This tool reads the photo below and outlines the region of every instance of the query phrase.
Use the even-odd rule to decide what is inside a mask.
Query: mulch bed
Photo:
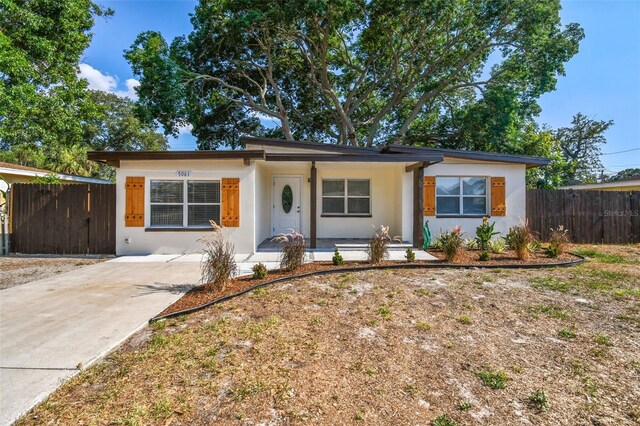
[[[573,261],[578,259],[576,256],[569,253],[565,253],[555,258],[551,258],[541,251],[532,253],[527,261],[519,260],[516,256],[514,251],[508,250],[498,254],[490,253],[491,259],[487,261],[483,261],[477,260],[481,250],[466,250],[460,254],[454,263],[458,264],[483,266],[492,265],[508,265],[555,264]],[[445,256],[443,252],[438,250],[430,250],[429,253],[438,258],[440,261],[445,262]]]
[[[225,296],[240,292],[247,289],[266,282],[294,275],[300,275],[314,272],[332,270],[341,270],[366,266],[371,266],[369,262],[359,261],[346,262],[342,265],[336,266],[331,262],[325,261],[304,264],[293,272],[278,270],[269,271],[268,275],[261,279],[253,279],[251,275],[241,276],[230,280],[222,290],[206,291],[202,285],[193,288],[181,298],[163,310],[157,317],[200,306]],[[498,254],[492,254],[491,261],[478,261],[479,250],[470,250],[462,253],[453,264],[459,264],[463,266],[471,265],[480,267],[487,266],[503,265],[507,266],[541,264],[550,265],[580,260],[577,256],[567,253],[554,258],[550,258],[542,253],[533,253],[527,262],[519,260],[511,250]],[[415,264],[435,264],[452,265],[445,261],[444,253],[435,249],[428,252],[440,260],[436,261],[416,261]],[[377,266],[385,266],[407,264],[401,261],[384,261]]]

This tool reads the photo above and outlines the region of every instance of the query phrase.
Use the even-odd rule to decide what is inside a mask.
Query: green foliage
[[[482,222],[483,223],[476,228],[476,241],[479,248],[484,251],[488,250],[489,246],[489,242],[491,241],[492,237],[499,234],[499,232],[494,231],[495,226],[495,222],[490,224],[489,223],[489,217],[483,217]]]
[[[557,246],[551,245],[550,245],[545,248],[545,253],[548,257],[553,258],[555,258],[560,254]]]
[[[569,339],[573,339],[577,337],[577,334],[574,332],[570,330],[566,329],[562,329],[558,332],[558,336],[562,338],[567,340]]]
[[[478,257],[479,260],[482,261],[488,261],[492,258],[491,257],[488,251],[484,250],[482,251],[481,251]]]
[[[606,335],[601,334],[597,334],[599,335],[594,336],[594,342],[599,345],[606,346],[613,346],[613,344],[610,337]]]
[[[252,278],[255,279],[261,279],[265,278],[268,274],[268,271],[266,267],[263,263],[259,262],[259,263],[253,266],[252,269],[253,275],[252,273]]]
[[[600,146],[607,142],[604,134],[613,124],[613,120],[606,121],[596,120],[588,117],[581,113],[577,113],[573,118],[570,127],[559,128],[556,132],[556,137],[560,143],[560,147],[567,164],[565,180],[565,184],[570,184],[577,180],[583,183],[594,183],[604,170],[600,157],[601,152]]]
[[[464,249],[464,241],[462,235],[461,227],[457,226],[453,230],[442,233],[438,238],[439,244],[441,244],[442,249],[448,262],[455,262]]]
[[[529,403],[536,408],[541,411],[547,411],[550,406],[547,395],[543,389],[538,389],[530,394],[529,399]]]
[[[596,259],[598,261],[604,263],[625,263],[630,262],[628,259],[622,256],[600,252],[594,249],[575,249],[574,253],[584,257]]]
[[[260,134],[292,138],[373,145],[390,140],[414,140],[436,133],[461,146],[478,139],[480,143],[518,151],[518,134],[526,121],[540,110],[534,99],[555,88],[557,76],[564,74],[564,65],[577,51],[583,32],[577,24],[561,25],[559,0],[518,0],[488,8],[485,3],[454,0],[449,2],[375,1],[316,2],[305,0],[285,0],[281,2],[259,1],[200,2],[192,16],[193,32],[168,43],[158,32],[142,32],[126,54],[141,82],[140,97],[146,116],[163,124],[168,131],[174,131],[179,123],[191,122],[200,147],[214,148],[220,144],[237,145],[237,134]],[[281,124],[275,129],[267,129],[255,117],[256,113],[269,116]],[[501,58],[488,73],[483,73],[490,56]]]
[[[29,151],[40,151],[39,157],[44,157],[43,152],[53,155],[58,147],[68,147],[81,142],[84,136],[86,122],[95,112],[95,106],[87,95],[86,82],[79,80],[76,74],[79,59],[91,40],[91,30],[96,16],[110,15],[113,11],[101,8],[90,0],[72,0],[61,2],[53,0],[35,0],[30,2],[3,1],[0,16],[0,97],[0,117],[9,118],[0,120],[0,147],[5,153],[15,146],[24,146],[23,153]]]
[[[457,423],[451,418],[446,414],[442,414],[444,415],[439,416],[432,421],[431,424],[433,426],[457,426]]]
[[[48,173],[47,175],[43,176],[38,176],[34,179],[34,183],[41,184],[60,184],[60,180],[56,174],[54,173]]]
[[[503,253],[506,248],[506,244],[504,240],[505,239],[500,238],[499,239],[493,240],[489,242],[489,248],[492,253],[497,254]]]
[[[465,411],[469,410],[472,406],[471,402],[466,400],[462,400],[464,401],[460,401],[458,406],[459,410],[464,411]]]
[[[389,227],[387,226],[381,225],[377,228],[374,227],[374,232],[370,238],[367,249],[368,258],[370,263],[379,263],[388,257],[388,244],[394,241],[400,242],[402,240],[398,237],[391,237],[389,234]]]
[[[412,248],[407,248],[406,252],[405,257],[406,258],[408,263],[416,262],[415,261],[415,253],[414,253]]]
[[[526,260],[529,256],[531,252],[535,250],[535,244],[537,241],[527,223],[522,223],[524,224],[516,225],[510,228],[505,240],[508,247],[516,252],[516,256],[521,260]]]
[[[605,181],[612,182],[629,179],[640,179],[640,168],[628,168],[623,170],[622,170],[613,175],[606,177]]]
[[[91,31],[96,17],[113,15],[113,10],[103,8],[89,0],[50,0],[18,1],[4,0],[0,4],[0,116],[7,120],[0,120],[0,161],[47,169],[57,172],[113,178],[111,169],[86,160],[86,152],[92,150],[125,149],[167,149],[167,140],[155,132],[155,127],[141,124],[135,116],[133,102],[110,94],[87,90],[87,82],[78,78],[78,64],[92,37]]]
[[[334,252],[334,254],[332,258],[333,265],[338,266],[342,265],[344,262],[344,260],[338,249],[336,248]]]
[[[493,389],[502,389],[506,388],[507,382],[512,379],[503,371],[483,370],[476,372],[476,376],[482,381],[484,385],[489,387]]]

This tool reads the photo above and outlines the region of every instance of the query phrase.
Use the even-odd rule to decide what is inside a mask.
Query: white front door
[[[293,176],[274,176],[272,188],[272,235],[277,235],[283,233],[288,233],[292,229],[300,230],[301,226],[301,189],[302,177],[297,175]]]

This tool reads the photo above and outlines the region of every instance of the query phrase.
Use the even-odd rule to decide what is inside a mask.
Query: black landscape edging
[[[578,260],[557,263],[519,264],[508,264],[504,265],[496,264],[479,265],[475,264],[425,263],[413,263],[361,266],[315,271],[283,277],[261,283],[242,290],[213,300],[201,305],[162,315],[155,316],[148,321],[151,323],[165,319],[188,314],[201,310],[213,305],[236,297],[247,293],[259,288],[269,285],[312,276],[325,275],[337,273],[354,272],[371,270],[400,269],[436,269],[440,268],[449,269],[469,269],[473,268],[486,269],[537,269],[557,267],[571,267],[585,262],[585,257],[572,253],[570,254],[579,258]]]

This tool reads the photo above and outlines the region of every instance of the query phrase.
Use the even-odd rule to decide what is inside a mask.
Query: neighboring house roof
[[[310,152],[299,152],[271,153],[259,149],[215,151],[134,151],[90,152],[88,159],[118,167],[121,160],[167,160],[190,159],[242,159],[246,161],[253,159],[260,159],[268,161],[368,162],[420,162],[432,164],[443,161],[444,157],[459,158],[482,161],[501,162],[525,164],[527,168],[540,166],[549,164],[550,160],[545,158],[518,155],[444,149],[398,145],[389,145],[382,147],[362,147],[328,144],[305,141],[293,141],[270,138],[242,137],[241,140],[244,145],[253,148],[263,146],[297,149],[311,151],[324,151],[328,153]]]
[[[60,180],[68,182],[93,183],[110,184],[110,181],[88,177],[62,173],[53,172],[48,170],[26,166],[5,162],[0,162],[0,177],[6,175],[10,176],[33,177],[44,177],[51,174],[55,176]]]
[[[590,184],[582,184],[570,185],[557,188],[560,189],[594,189],[592,190],[615,188],[619,188],[623,190],[640,187],[640,177],[633,177],[615,181]]]

